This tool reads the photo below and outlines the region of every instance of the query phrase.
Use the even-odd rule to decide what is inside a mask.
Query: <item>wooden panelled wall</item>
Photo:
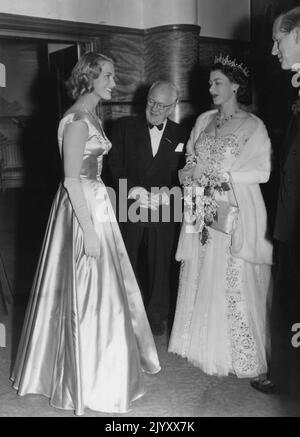
[[[192,99],[189,86],[191,72],[199,61],[199,35],[200,27],[192,25],[177,25],[175,26],[163,26],[139,32],[130,32],[106,34],[96,40],[95,44],[97,50],[113,58],[116,64],[117,88],[111,102],[103,105],[103,114],[105,119],[109,115],[114,119],[129,114],[138,113],[144,109],[146,95],[150,85],[156,80],[163,79],[174,81],[180,92],[180,103],[174,117],[179,122],[190,109],[190,103]]]
[[[170,79],[176,84],[180,91],[180,102],[173,117],[177,121],[184,121],[192,123],[197,114],[209,108],[211,101],[208,95],[208,68],[214,60],[214,56],[219,53],[228,54],[243,60],[248,58],[249,50],[249,43],[211,38],[204,38],[200,36],[200,26],[194,25],[173,25],[161,26],[145,30],[135,29],[113,26],[92,24],[0,13],[0,36],[11,37],[25,37],[59,42],[81,42],[87,49],[91,47],[113,58],[116,62],[117,88],[114,93],[112,101],[103,105],[102,114],[105,120],[112,120],[122,116],[139,112],[144,110],[146,93],[152,82],[159,79]]]
[[[144,110],[145,100],[148,88],[155,80],[166,79],[173,81],[180,91],[180,102],[174,114],[174,120],[191,124],[199,113],[210,108],[211,100],[208,93],[208,68],[213,63],[215,55],[222,53],[244,60],[249,58],[249,43],[200,37],[200,27],[193,25],[174,25],[172,26],[162,26],[142,31],[127,31],[115,33],[107,33],[95,40],[95,49],[113,58],[116,64],[117,88],[114,93],[112,101],[102,106],[102,114],[105,120],[118,118],[127,115],[137,113]]]

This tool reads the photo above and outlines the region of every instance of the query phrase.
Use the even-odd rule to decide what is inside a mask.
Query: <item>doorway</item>
[[[54,178],[59,176],[55,170],[57,160],[52,156],[57,153],[56,138],[56,131],[59,119],[70,103],[65,88],[65,82],[77,60],[80,52],[77,44],[51,43],[41,40],[14,38],[7,39],[1,38],[0,43],[0,60],[6,67],[6,87],[1,89],[0,102],[0,155],[1,159],[0,172],[1,190],[22,187],[32,174],[35,180],[43,189],[55,182]],[[40,172],[42,177],[40,182],[39,177]]]
[[[3,225],[12,226],[10,232],[14,232],[16,245],[10,256],[17,255],[14,264],[15,272],[13,276],[16,282],[11,285],[16,296],[29,290],[54,196],[61,179],[62,171],[57,139],[57,129],[59,120],[69,103],[65,92],[64,83],[78,59],[82,49],[75,43],[65,43],[25,38],[0,38],[0,60],[6,67],[6,87],[0,89],[0,201]],[[1,245],[9,252],[10,248],[0,237]],[[14,210],[15,224],[8,219]]]

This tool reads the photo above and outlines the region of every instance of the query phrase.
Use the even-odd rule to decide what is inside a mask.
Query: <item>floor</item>
[[[86,410],[86,416],[91,417],[242,417],[248,416],[273,417],[285,417],[300,416],[300,403],[280,396],[262,394],[252,389],[248,379],[238,379],[234,377],[218,377],[208,376],[182,358],[167,352],[168,337],[166,335],[155,338],[162,368],[158,375],[145,375],[146,395],[134,402],[129,413],[113,415]],[[60,410],[50,407],[47,398],[37,395],[18,396],[12,387],[9,378],[24,314],[26,298],[41,241],[40,230],[45,224],[45,218],[48,212],[44,205],[27,202],[26,196],[20,190],[8,190],[4,193],[0,193],[0,249],[8,277],[15,295],[15,303],[8,306],[8,314],[5,313],[3,303],[0,299],[0,323],[4,324],[6,329],[6,348],[0,348],[0,417],[72,417],[74,412]],[[39,212],[38,221],[35,215]]]

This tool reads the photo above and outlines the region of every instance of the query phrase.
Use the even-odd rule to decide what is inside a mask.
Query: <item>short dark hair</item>
[[[249,82],[248,78],[243,71],[239,68],[235,68],[228,65],[224,65],[220,62],[218,62],[213,64],[210,68],[210,72],[219,71],[227,77],[231,83],[239,84],[238,92],[237,90],[236,97],[238,102],[244,104],[248,103],[249,99],[249,92],[248,88],[249,86]]]
[[[102,54],[95,52],[87,52],[83,54],[73,69],[71,73],[70,77],[66,83],[67,88],[69,96],[75,101],[79,96],[93,91],[93,81],[98,78],[102,70],[104,63],[109,62],[114,64],[112,59]]]
[[[280,31],[286,33],[290,33],[294,28],[299,27],[300,27],[300,6],[294,8],[280,14],[276,19],[279,20],[279,25]]]

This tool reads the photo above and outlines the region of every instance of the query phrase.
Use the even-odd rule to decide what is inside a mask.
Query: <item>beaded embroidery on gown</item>
[[[168,350],[184,357],[208,374],[223,376],[234,374],[239,377],[254,377],[267,371],[266,342],[266,312],[270,280],[270,264],[252,264],[230,254],[231,236],[209,228],[210,240],[204,247],[200,244],[193,245],[189,260],[182,261],[175,317]],[[205,164],[213,164],[224,171],[228,171],[239,155],[247,139],[247,131],[241,129],[234,133],[215,138],[203,130],[195,145],[195,155]],[[215,196],[227,200],[227,192]]]
[[[89,135],[84,152],[80,176],[83,191],[93,223],[101,244],[101,251],[99,259],[87,257],[84,252],[83,233],[75,215],[65,188],[60,185],[53,204],[30,297],[12,378],[19,395],[31,393],[42,394],[50,398],[50,404],[55,407],[74,410],[77,415],[83,414],[85,408],[105,412],[127,412],[131,402],[144,394],[143,371],[156,374],[160,369],[156,348],[138,287],[105,186],[101,180],[101,175],[103,155],[109,152],[111,144],[104,134],[97,129],[86,116],[80,117],[88,125]],[[61,154],[64,127],[79,116],[70,112],[61,120],[58,130],[58,138]]]

